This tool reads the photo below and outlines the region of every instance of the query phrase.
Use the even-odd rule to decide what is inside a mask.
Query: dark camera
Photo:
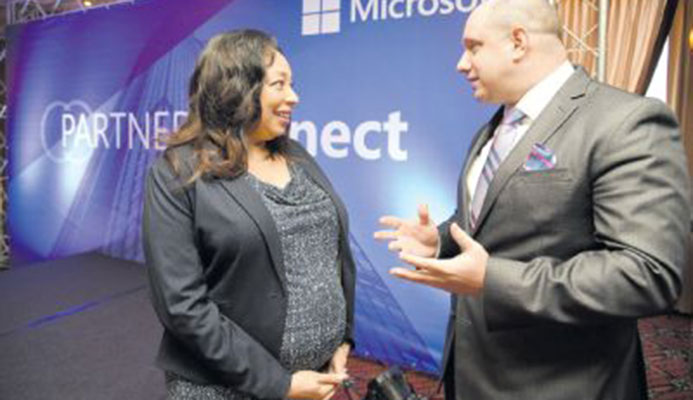
[[[410,384],[409,384],[399,367],[392,367],[377,376],[368,383],[367,390],[364,400],[427,400],[426,397],[418,396]]]

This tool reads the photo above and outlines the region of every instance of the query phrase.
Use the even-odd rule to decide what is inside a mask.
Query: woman
[[[166,371],[167,390],[171,399],[223,399],[328,398],[346,377],[346,362],[353,333],[354,265],[348,244],[347,218],[344,207],[314,160],[296,143],[286,136],[298,98],[292,87],[292,70],[273,38],[253,29],[221,34],[211,39],[201,54],[190,83],[188,122],[171,137],[164,155],[152,167],[147,180],[143,237],[153,305],[165,329],[156,364]]]

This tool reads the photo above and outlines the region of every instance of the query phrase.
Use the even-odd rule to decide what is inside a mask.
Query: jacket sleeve
[[[143,220],[143,235],[145,255],[153,306],[165,329],[200,356],[209,368],[217,372],[223,381],[218,383],[230,386],[259,398],[274,399],[286,398],[292,376],[265,348],[236,324],[221,313],[216,305],[208,296],[203,267],[198,252],[194,227],[194,201],[191,187],[182,188],[179,178],[175,178],[168,164],[162,159],[151,168],[147,179]]]
[[[458,213],[458,209],[457,208],[450,218],[438,225],[439,245],[438,258],[444,259],[453,257],[461,252],[459,245],[455,242],[450,233],[450,226],[455,222],[461,227],[463,226],[462,219]]]
[[[682,271],[686,263],[690,224],[690,191],[686,163],[676,122],[670,111],[660,102],[641,100],[616,124],[605,130],[603,139],[590,156],[590,171],[593,223],[593,240],[597,245],[594,249],[577,253],[569,259],[561,260],[548,257],[537,257],[527,262],[491,257],[488,262],[483,299],[484,310],[489,330],[517,328],[540,323],[593,324],[651,315],[669,310],[680,293]]]

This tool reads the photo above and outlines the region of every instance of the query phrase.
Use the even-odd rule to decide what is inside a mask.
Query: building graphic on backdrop
[[[350,243],[357,269],[357,289],[355,321],[357,346],[355,351],[358,355],[387,363],[402,365],[420,371],[438,371],[438,366],[428,350],[424,341],[417,332],[413,325],[378,273],[366,254],[353,235],[350,235]]]

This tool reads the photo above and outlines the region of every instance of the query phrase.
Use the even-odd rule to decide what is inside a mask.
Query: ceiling
[[[0,0],[0,35],[4,36],[5,26],[10,22],[14,23],[57,15],[70,12],[85,11],[91,8],[106,6],[116,3],[133,2],[136,0]],[[88,2],[92,2],[90,6]]]

